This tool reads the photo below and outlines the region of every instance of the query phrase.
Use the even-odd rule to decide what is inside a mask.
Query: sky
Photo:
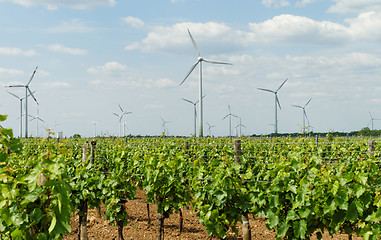
[[[1,126],[14,129],[14,135],[19,136],[20,101],[6,91],[25,98],[25,88],[9,88],[5,86],[27,83],[36,67],[38,68],[30,84],[39,105],[28,96],[28,113],[45,121],[28,121],[29,135],[47,137],[46,127],[67,137],[77,134],[85,137],[119,135],[121,126],[127,135],[162,135],[164,119],[166,135],[189,136],[194,133],[194,106],[181,98],[196,102],[199,97],[199,71],[197,66],[184,83],[180,85],[193,64],[197,61],[197,55],[188,32],[188,28],[203,58],[233,64],[227,65],[203,63],[203,91],[204,135],[224,136],[229,135],[229,117],[223,119],[229,112],[240,117],[243,135],[274,133],[275,114],[273,94],[257,88],[276,90],[284,80],[288,79],[277,95],[282,109],[278,109],[278,133],[302,132],[303,124],[303,110],[292,105],[303,106],[311,99],[305,109],[310,127],[315,132],[340,131],[354,131],[367,127],[372,128],[371,113],[374,129],[381,129],[381,83],[381,0],[263,0],[259,1],[191,0],[0,0],[0,114],[6,114],[9,118]],[[233,117],[231,121],[233,135],[239,133],[239,118]],[[119,104],[126,113],[119,125],[119,118],[113,114],[121,114]]]

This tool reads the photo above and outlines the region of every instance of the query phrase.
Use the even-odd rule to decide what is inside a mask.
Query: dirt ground
[[[129,224],[123,228],[123,236],[125,240],[152,240],[157,239],[156,226],[156,216],[157,214],[155,205],[150,205],[150,223],[148,223],[147,205],[144,201],[146,200],[144,192],[139,189],[136,199],[132,201],[128,201],[126,205],[129,216]],[[211,239],[207,232],[205,227],[200,224],[196,215],[192,210],[183,209],[183,231],[179,235],[179,214],[174,214],[165,220],[164,238],[169,240],[180,239],[184,240],[207,239]],[[118,234],[117,227],[112,227],[105,218],[96,219],[94,210],[89,210],[87,228],[89,240],[95,239],[110,240],[117,239]],[[275,232],[267,230],[264,219],[256,219],[250,218],[251,239],[262,240],[275,239]],[[65,235],[64,240],[78,240],[78,216],[74,216],[71,221],[72,233]],[[330,239],[347,240],[349,235],[341,234],[337,234],[332,238],[325,232],[322,239]],[[237,240],[242,239],[242,230],[237,237],[234,233],[229,233],[227,239],[230,240]],[[357,240],[364,239],[359,237],[353,237],[352,239]],[[240,222],[237,229],[241,229]],[[317,239],[315,235],[311,239]]]

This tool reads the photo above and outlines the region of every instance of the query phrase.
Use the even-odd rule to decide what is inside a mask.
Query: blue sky
[[[221,120],[228,112],[228,104],[232,113],[242,118],[243,134],[267,134],[274,131],[274,96],[257,88],[275,89],[287,78],[289,79],[278,94],[282,109],[278,111],[278,132],[300,132],[303,124],[302,110],[291,105],[303,105],[312,98],[306,109],[312,131],[353,131],[370,125],[369,111],[375,119],[381,119],[381,101],[379,80],[381,75],[381,0],[264,0],[260,1],[194,0],[129,1],[113,0],[0,0],[0,86],[26,83],[37,65],[38,70],[30,86],[39,102],[39,107],[28,97],[29,114],[36,116],[38,110],[39,116],[45,123],[39,122],[39,136],[46,136],[44,128],[62,131],[66,137],[78,133],[84,136],[119,134],[119,120],[113,113],[120,114],[119,103],[125,111],[132,111],[124,119],[127,134],[139,135],[160,135],[163,130],[161,117],[167,121],[166,127],[168,135],[189,135],[193,133],[193,106],[180,98],[185,98],[195,102],[198,98],[198,68],[192,73],[183,85],[179,85],[197,57],[187,31],[189,27],[203,57],[234,64],[228,65],[203,64],[204,118],[204,135],[208,134],[208,123],[213,126],[212,135],[229,135],[229,120]],[[23,89],[9,88],[4,87],[0,92],[0,113],[9,115],[8,120],[3,125],[14,129],[16,136],[19,131],[19,100],[7,93],[8,90],[19,96],[25,96]],[[37,131],[36,121],[30,121],[29,134],[35,136]],[[381,121],[374,119],[374,128],[381,129]],[[238,118],[232,120],[233,128],[239,124]]]

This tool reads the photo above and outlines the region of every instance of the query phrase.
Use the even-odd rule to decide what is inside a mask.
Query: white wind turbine
[[[201,57],[197,46],[191,34],[189,29],[188,28],[188,32],[198,57],[197,61],[193,64],[191,68],[183,80],[180,84],[181,86],[199,63],[199,100],[200,104],[199,111],[199,137],[203,137],[203,106],[202,95],[203,97],[202,88],[202,64],[203,60],[205,62],[217,64],[221,64],[232,65],[231,63],[221,62],[212,60],[208,60]]]
[[[208,128],[208,129],[209,136],[213,136],[211,134],[211,128],[216,127],[217,126],[211,125],[207,122]]]
[[[303,106],[297,105],[291,105],[298,108],[299,108],[303,110],[303,134],[305,133],[306,127],[305,121],[307,118],[308,124],[309,126],[309,122],[305,109],[308,104],[309,104],[312,99],[308,99],[310,100]]]
[[[160,117],[163,123],[162,125],[163,129],[164,136],[165,134],[166,136],[166,123],[171,123],[169,121],[165,121],[162,117]]]
[[[231,122],[231,118],[232,116],[238,118],[239,118],[239,117],[231,113],[231,109],[229,104],[228,106],[229,112],[229,114],[228,114],[224,117],[221,119],[223,120],[228,117],[229,117],[229,136],[231,139],[232,133]]]
[[[121,114],[120,115],[116,113],[112,113],[119,118],[119,137],[121,137],[122,131],[122,124],[123,116],[129,114],[133,113],[131,112],[125,112],[120,105],[119,103],[119,107],[121,111]],[[124,133],[125,135],[125,130]]]
[[[24,87],[25,89],[25,125],[25,138],[28,138],[28,100],[28,96],[31,95],[36,103],[39,105],[39,104],[33,94],[29,87],[29,85],[31,82],[35,74],[38,67],[39,66],[37,66],[34,71],[30,79],[26,85],[16,85],[6,86],[9,87]]]
[[[369,111],[369,114],[371,118],[371,119],[368,124],[368,127],[371,121],[372,124],[372,130],[374,130],[374,120],[381,120],[381,119],[373,118],[373,117]]]
[[[36,120],[36,138],[40,137],[39,136],[39,127],[38,122],[40,121],[45,123],[45,121],[39,117],[39,111],[37,108],[37,113],[36,117],[32,117],[32,119],[30,121]]]
[[[275,120],[274,129],[276,135],[278,132],[278,126],[277,111],[278,105],[280,110],[281,108],[280,103],[277,94],[278,92],[286,82],[289,79],[285,79],[281,85],[280,85],[276,91],[270,90],[271,89],[257,88],[260,90],[269,92],[274,94],[275,96]]]
[[[242,124],[242,120],[241,117],[237,117],[240,119],[239,123],[236,127],[236,130],[239,126],[240,130],[239,131],[241,137],[242,135],[242,127],[246,128],[246,126]]]
[[[193,105],[194,107],[194,135],[196,138],[196,125],[197,113],[196,106],[199,101],[198,99],[196,102],[193,102],[193,101],[183,98],[181,99]],[[204,94],[203,99],[205,96]]]
[[[19,99],[20,103],[20,115],[19,120],[20,118],[19,123],[20,121],[19,125],[20,123],[19,128],[19,137],[22,138],[22,119],[23,113],[22,109],[23,105],[22,107],[22,102],[25,98],[26,97],[22,97],[22,98],[13,93],[12,93],[8,91],[6,91],[10,94],[18,99]],[[34,90],[33,94],[35,92]],[[30,94],[27,95],[30,96]]]

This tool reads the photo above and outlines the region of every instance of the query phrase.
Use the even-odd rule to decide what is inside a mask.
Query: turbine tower
[[[30,90],[29,85],[31,82],[37,70],[38,66],[37,66],[34,71],[30,79],[26,85],[16,85],[6,86],[9,87],[24,87],[25,89],[25,125],[25,138],[28,138],[28,100],[28,96],[31,95],[36,103],[39,105],[39,104],[34,96],[32,91]]]
[[[202,95],[203,97],[202,88],[202,61],[210,63],[219,64],[232,65],[231,63],[221,62],[212,60],[208,60],[201,57],[197,46],[191,34],[189,29],[188,28],[188,32],[198,57],[196,62],[194,63],[189,71],[183,80],[180,84],[181,86],[199,63],[199,100],[200,104],[199,111],[199,137],[203,137],[203,106]]]
[[[310,100],[303,106],[297,105],[291,105],[297,108],[301,108],[303,111],[303,129],[302,133],[304,134],[306,129],[305,121],[307,118],[308,124],[309,126],[309,122],[305,109],[308,104],[309,104],[312,99],[308,99]]]
[[[275,118],[274,131],[276,135],[278,132],[278,124],[277,111],[278,105],[280,110],[281,108],[280,103],[277,94],[278,92],[286,82],[289,79],[285,79],[281,85],[280,85],[276,91],[268,89],[261,88],[257,88],[260,90],[269,92],[274,94],[275,96]]]

